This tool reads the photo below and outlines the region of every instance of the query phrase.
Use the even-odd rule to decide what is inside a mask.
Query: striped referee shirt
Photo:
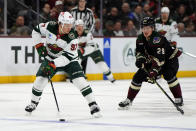
[[[88,8],[85,8],[85,10],[81,11],[78,9],[78,5],[77,7],[74,7],[70,12],[75,19],[75,20],[82,19],[84,23],[85,29],[89,29],[88,30],[93,32],[94,24],[95,24],[95,20],[92,10]]]

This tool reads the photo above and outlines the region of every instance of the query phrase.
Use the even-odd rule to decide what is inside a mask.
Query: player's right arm
[[[46,32],[47,28],[49,22],[47,23],[41,23],[34,28],[32,32],[33,44],[34,44],[36,49],[37,49],[38,54],[42,57],[44,57],[48,55],[46,48],[44,45],[44,43],[42,41],[41,36],[46,36]]]
[[[135,65],[139,68],[143,68],[145,63],[146,63],[145,49],[143,39],[142,41],[142,37],[143,36],[139,35],[136,41],[136,61]]]

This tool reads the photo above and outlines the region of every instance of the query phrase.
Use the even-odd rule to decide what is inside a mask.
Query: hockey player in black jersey
[[[154,78],[156,80],[156,76],[162,74],[165,80],[166,80],[173,95],[175,100],[175,102],[178,106],[182,106],[183,105],[183,101],[181,89],[180,85],[176,76],[179,67],[178,58],[181,54],[182,52],[180,51],[176,48],[172,47],[165,37],[159,34],[158,32],[154,31],[155,27],[155,23],[153,18],[149,17],[145,17],[142,21],[141,24],[142,34],[141,34],[137,37],[136,44],[136,66],[140,69],[134,74],[133,79],[129,88],[127,98],[123,101],[119,103],[119,109],[129,109],[134,99],[140,90],[142,83],[146,81],[152,83]]]

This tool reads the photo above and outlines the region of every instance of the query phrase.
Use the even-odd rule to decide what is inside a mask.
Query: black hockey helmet
[[[145,26],[150,26],[155,27],[155,22],[154,18],[150,17],[144,17],[141,23],[141,28],[143,28]]]

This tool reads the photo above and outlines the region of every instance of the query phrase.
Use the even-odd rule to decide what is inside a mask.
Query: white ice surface
[[[61,113],[61,117],[66,119],[66,122],[59,122],[59,116],[57,116],[57,111],[50,84],[48,84],[43,93],[42,98],[35,112],[32,113],[31,116],[27,116],[24,107],[30,103],[32,84],[0,84],[0,131],[110,131],[182,131],[190,131],[196,130],[196,78],[182,78],[178,80],[181,84],[185,104],[183,108],[185,113],[184,116],[180,114],[165,95],[161,91],[156,85],[144,83],[141,90],[137,96],[130,110],[126,111],[117,110],[118,103],[126,98],[128,88],[130,84],[131,80],[119,80],[114,84],[112,84],[108,81],[90,81],[96,99],[101,109],[102,118],[93,118],[91,117],[87,103],[80,93],[78,89],[68,82],[63,82],[53,83],[55,88],[56,93]],[[165,81],[159,82],[167,93],[173,98]]]

